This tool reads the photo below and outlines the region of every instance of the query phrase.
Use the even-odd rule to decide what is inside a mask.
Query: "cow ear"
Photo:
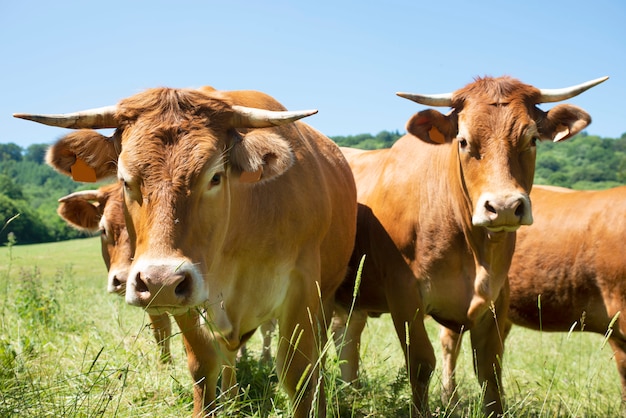
[[[118,153],[116,149],[116,138],[106,137],[92,130],[81,130],[71,133],[62,138],[48,149],[46,159],[47,163],[61,173],[74,178],[77,181],[93,181],[105,179],[116,175]]]
[[[591,123],[591,117],[586,111],[576,106],[565,104],[559,104],[545,113],[545,118],[540,122],[539,129],[541,139],[549,139],[555,142],[566,140],[580,132]]]
[[[266,132],[263,130],[253,130],[243,136],[237,135],[235,142],[230,152],[230,162],[234,173],[238,174],[240,182],[253,183],[261,181],[261,182],[282,174],[292,166],[294,162],[294,155],[292,150],[287,141],[275,134]]]
[[[407,131],[416,137],[425,142],[433,144],[441,144],[452,141],[456,134],[457,127],[455,113],[452,116],[444,115],[433,109],[427,109],[412,116],[407,123],[406,127]]]
[[[68,224],[77,229],[92,232],[97,232],[99,228],[99,223],[103,213],[104,203],[100,202],[96,199],[91,199],[84,194],[76,193],[60,199],[59,207],[57,208],[57,212]]]

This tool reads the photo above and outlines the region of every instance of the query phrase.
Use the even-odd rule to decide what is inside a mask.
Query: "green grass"
[[[93,417],[155,417],[189,416],[192,410],[191,387],[180,336],[172,336],[173,365],[159,365],[159,351],[147,325],[147,318],[141,310],[126,305],[122,298],[106,293],[106,271],[100,255],[99,238],[92,238],[51,244],[0,247],[0,417]],[[514,328],[507,342],[503,378],[506,395],[507,415],[513,417],[603,417],[620,415],[620,385],[611,350],[600,335],[581,333],[544,333]],[[389,315],[371,320],[365,330],[362,349],[362,384],[359,390],[339,382],[334,350],[330,348],[325,375],[330,417],[409,417],[409,393],[400,350]],[[236,402],[227,406],[230,411],[237,410],[244,416],[288,416],[289,406],[285,395],[277,386],[278,379],[272,366],[259,364],[260,338],[256,334],[250,344],[250,355],[238,366],[241,394]],[[463,343],[458,374],[460,404],[457,415],[472,417],[481,416],[480,389],[473,374],[471,346],[467,335]],[[431,381],[430,406],[436,416],[450,416],[450,411],[440,401],[440,354],[437,325],[429,318],[427,327],[437,354],[438,366]]]

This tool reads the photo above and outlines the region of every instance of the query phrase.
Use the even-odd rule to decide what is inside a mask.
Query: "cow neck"
[[[473,205],[465,180],[458,147],[452,146],[454,155],[453,161],[455,161],[454,171],[456,172],[457,179],[460,189],[460,195],[463,197],[461,201],[454,205],[456,214],[467,244],[476,258],[476,256],[478,245],[475,240],[481,240],[479,229],[472,226]]]
[[[476,227],[472,224],[473,204],[464,178],[459,149],[455,146],[454,151],[456,162],[455,166],[458,180],[463,198],[461,203],[455,206],[466,243],[473,257],[475,266],[474,293],[467,314],[468,319],[473,323],[479,318],[490,308],[502,289],[508,270],[508,265],[503,269],[501,265],[503,261],[502,253],[506,252],[512,232],[491,233],[482,227]]]

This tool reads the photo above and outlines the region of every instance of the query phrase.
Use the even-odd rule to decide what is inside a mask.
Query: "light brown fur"
[[[416,414],[427,412],[428,375],[434,366],[433,349],[426,336],[421,319],[427,314],[456,332],[471,331],[479,382],[486,385],[484,401],[486,414],[503,412],[501,392],[501,359],[503,352],[502,334],[506,323],[508,304],[507,276],[513,253],[516,228],[532,221],[528,199],[534,174],[535,154],[534,142],[538,139],[550,140],[565,129],[564,139],[574,134],[591,120],[585,112],[570,105],[560,105],[545,113],[534,106],[540,90],[507,77],[487,78],[476,81],[453,94],[453,111],[445,116],[432,109],[417,112],[407,123],[408,134],[396,142],[391,149],[346,153],[357,183],[359,203],[370,208],[414,274],[413,290],[405,284],[407,273],[400,273],[399,286],[394,284],[394,275],[387,273],[398,269],[384,263],[397,263],[398,256],[388,257],[393,251],[379,239],[367,253],[361,294],[370,294],[368,286],[383,287],[386,298],[360,299],[365,311],[382,312],[391,311],[403,350],[407,355]],[[412,343],[407,347],[402,322],[408,323]],[[367,271],[368,260],[378,265]],[[500,211],[494,202],[502,202]],[[364,250],[357,244],[356,251]]]
[[[531,193],[535,218],[534,224],[518,232],[516,250],[509,273],[510,295],[509,322],[506,330],[505,337],[512,324],[537,330],[563,332],[582,330],[606,335],[610,328],[609,342],[613,348],[622,386],[622,398],[626,401],[626,265],[623,258],[626,253],[626,219],[623,215],[626,211],[626,190],[624,186],[602,191],[575,191],[547,186],[536,186]],[[443,329],[441,338],[444,349],[444,371],[445,393],[452,394],[455,390],[454,372],[461,336],[449,330]],[[610,327],[613,318],[618,319]]]
[[[185,341],[189,366],[194,382],[194,416],[214,409],[216,380],[222,364],[232,364],[236,350],[262,322],[278,317],[281,342],[278,348],[277,365],[288,393],[293,400],[303,396],[294,406],[295,416],[305,416],[313,406],[318,369],[317,325],[324,326],[331,313],[333,295],[344,276],[356,228],[356,191],[350,170],[338,149],[331,141],[305,124],[298,122],[280,127],[252,130],[230,126],[232,104],[263,108],[267,96],[258,100],[252,94],[237,103],[223,93],[208,88],[200,91],[163,89],[154,89],[122,101],[118,107],[117,119],[120,125],[115,135],[121,146],[120,155],[108,139],[89,133],[94,148],[83,147],[82,138],[62,141],[62,149],[51,151],[51,155],[70,155],[64,159],[50,158],[51,163],[67,164],[77,157],[87,161],[100,176],[114,174],[117,170],[101,166],[111,159],[118,162],[125,190],[126,223],[134,251],[134,260],[127,288],[127,299],[157,312],[161,303],[165,310],[174,310]],[[238,181],[240,173],[259,164],[252,161],[263,161],[263,175],[258,183],[251,184]],[[199,303],[204,307],[216,333],[200,326],[197,311],[181,312]],[[173,273],[162,273],[170,267],[150,264],[154,260],[182,260]],[[179,285],[195,275],[196,269],[205,280],[182,289]],[[301,388],[297,385],[303,373],[310,373],[310,379]],[[287,342],[294,341],[293,333],[302,334],[297,349]],[[318,398],[321,417],[324,407],[323,388]],[[159,289],[146,298],[145,284]],[[172,285],[171,296],[159,290]],[[244,143],[252,147],[233,152]],[[199,295],[197,289],[206,289],[207,294]],[[90,154],[97,149],[100,156]]]

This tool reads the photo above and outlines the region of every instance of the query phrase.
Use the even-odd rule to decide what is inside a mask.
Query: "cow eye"
[[[539,140],[539,138],[535,136],[533,138],[532,136],[531,142],[531,146],[534,147],[535,147],[537,143]]]
[[[107,228],[105,223],[103,222],[101,222],[99,226],[99,231],[103,239],[108,239],[107,234]]]
[[[219,185],[221,182],[222,174],[220,173],[215,173],[211,179],[210,182],[210,187],[214,187]]]
[[[463,150],[467,149],[468,145],[468,141],[464,138],[460,137],[462,138],[458,138],[459,147]]]

